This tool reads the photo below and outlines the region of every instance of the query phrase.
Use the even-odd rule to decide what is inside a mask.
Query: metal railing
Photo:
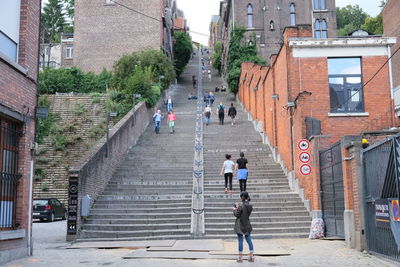
[[[0,120],[0,230],[6,230],[18,227],[16,220],[17,192],[18,182],[21,176],[18,173],[18,150],[20,133],[18,125],[10,122],[5,122],[4,120]]]

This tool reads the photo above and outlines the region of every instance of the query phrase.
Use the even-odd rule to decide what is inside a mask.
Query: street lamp
[[[116,112],[108,112],[107,115],[107,124],[106,141],[107,150],[106,153],[106,157],[110,156],[109,155],[109,125],[110,117],[117,117],[118,113]]]

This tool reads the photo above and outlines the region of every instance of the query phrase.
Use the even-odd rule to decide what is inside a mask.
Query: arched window
[[[274,22],[272,19],[270,22],[270,29],[271,31],[275,30],[275,27]]]
[[[327,24],[325,19],[324,18],[321,22],[321,37],[322,39],[326,39],[327,37]]]
[[[321,37],[321,32],[320,28],[321,29],[320,21],[318,18],[315,22],[315,37],[316,39],[320,39]]]
[[[326,39],[327,37],[327,23],[325,19],[319,20],[318,18],[315,22],[314,26],[315,34],[315,38],[318,39]]]
[[[295,26],[296,25],[295,10],[296,12],[295,8],[295,5],[296,4],[292,3],[290,5],[290,24],[291,26]]]
[[[248,24],[248,28],[253,28],[253,8],[251,4],[248,4],[247,9]]]

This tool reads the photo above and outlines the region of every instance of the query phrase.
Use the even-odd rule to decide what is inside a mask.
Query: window
[[[17,184],[20,177],[18,173],[18,154],[19,128],[18,124],[6,120],[0,119],[0,230],[12,229],[16,227],[16,212],[17,190]]]
[[[10,59],[16,63],[18,57],[17,55],[18,51],[19,35],[20,13],[20,0],[1,0],[0,3],[0,52],[7,56]]]
[[[327,24],[325,19],[319,20],[318,18],[315,22],[314,27],[315,33],[314,37],[317,39],[326,39],[327,37]]]
[[[274,22],[272,19],[270,22],[270,29],[271,31],[275,30],[275,27]]]
[[[314,0],[314,10],[324,10],[326,9],[326,5],[325,0]]]
[[[361,65],[361,58],[328,58],[328,72],[330,95],[330,110],[332,113],[351,112],[363,112],[364,110],[363,95]]]
[[[295,26],[296,25],[295,12],[295,5],[296,4],[292,3],[290,5],[290,24],[291,26]]]
[[[248,26],[248,28],[253,28],[253,8],[251,4],[248,4],[247,9]]]
[[[115,0],[105,0],[105,4],[111,4],[109,5],[115,4]]]
[[[73,58],[73,45],[71,44],[67,44],[66,47],[66,59],[70,59]]]

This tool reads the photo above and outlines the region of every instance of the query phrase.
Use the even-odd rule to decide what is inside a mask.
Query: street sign
[[[298,143],[298,147],[301,151],[305,151],[309,149],[310,148],[310,144],[308,140],[304,139],[300,140]]]
[[[375,202],[375,223],[377,227],[386,228],[386,229],[390,229],[390,222],[389,207],[389,203],[388,199],[376,199]]]
[[[310,165],[306,164],[304,164],[300,167],[300,171],[302,175],[310,175],[312,169]]]
[[[309,153],[307,152],[302,152],[301,154],[300,152],[299,158],[302,163],[308,163],[310,161],[311,157]]]
[[[76,177],[70,177],[69,180],[69,185],[68,190],[69,188],[68,205],[68,213],[67,230],[67,234],[70,235],[76,235],[77,231],[76,227],[77,223],[78,209],[78,178]]]

